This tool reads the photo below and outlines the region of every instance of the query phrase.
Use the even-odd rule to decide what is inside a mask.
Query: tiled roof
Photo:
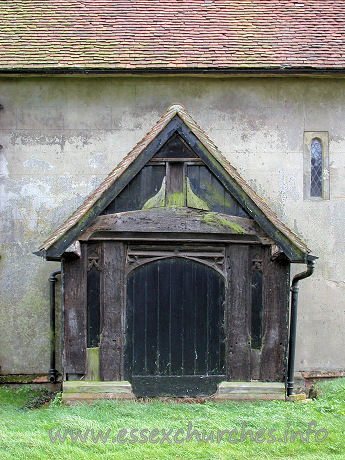
[[[300,238],[291,231],[286,225],[281,222],[277,216],[259,196],[254,191],[222,154],[201,128],[197,124],[187,112],[183,105],[176,104],[169,107],[167,111],[154,126],[151,130],[117,166],[107,177],[101,184],[72,215],[67,221],[63,224],[40,246],[39,251],[45,251],[51,247],[54,243],[64,236],[67,231],[74,227],[112,185],[126,170],[140,154],[164,128],[172,119],[175,115],[179,116],[199,140],[213,156],[223,167],[231,177],[261,210],[274,227],[284,234],[290,241],[304,253],[309,253],[310,251]]]
[[[0,71],[52,69],[57,70],[67,70],[144,71],[148,69],[177,71],[186,69],[203,70],[228,70],[264,69],[280,71],[301,68],[319,71],[323,69],[335,70],[345,68],[345,0],[119,0],[0,0]]]

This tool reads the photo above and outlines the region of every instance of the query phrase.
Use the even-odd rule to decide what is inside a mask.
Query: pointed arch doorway
[[[225,285],[223,276],[208,265],[183,257],[168,257],[143,264],[128,274],[127,285],[125,368],[125,378],[130,381],[136,396],[192,396],[214,394],[218,382],[225,380],[224,308],[225,298]]]

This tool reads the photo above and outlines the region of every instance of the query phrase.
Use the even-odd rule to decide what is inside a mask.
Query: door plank
[[[141,376],[164,376],[219,375],[224,371],[224,357],[219,357],[224,351],[224,340],[222,324],[224,313],[224,281],[219,273],[205,265],[182,258],[171,258],[155,261],[141,266],[129,274],[127,285],[127,307],[128,311],[126,333],[126,374],[128,379]]]

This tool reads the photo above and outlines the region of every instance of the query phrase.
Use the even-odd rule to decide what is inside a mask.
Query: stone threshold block
[[[233,382],[224,381],[219,384],[217,392],[213,398],[215,401],[238,400],[285,400],[285,384],[281,382],[261,382],[257,381],[245,382],[237,381],[239,382],[231,381]]]
[[[108,381],[104,382],[94,381],[65,381],[63,385],[62,401],[68,404],[72,404],[76,402],[91,402],[104,399],[111,400],[134,400],[135,396],[132,392],[132,388],[130,383],[126,381]]]

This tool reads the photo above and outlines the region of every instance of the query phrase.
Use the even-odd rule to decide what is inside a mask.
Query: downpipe
[[[56,360],[55,337],[55,319],[56,309],[55,294],[56,276],[61,274],[61,269],[53,271],[50,275],[49,279],[50,285],[50,362],[49,379],[50,383],[56,383],[58,373],[56,369]]]
[[[287,396],[294,395],[294,379],[295,357],[296,341],[297,319],[298,304],[299,282],[301,280],[309,277],[313,274],[315,265],[315,259],[312,255],[307,261],[307,270],[298,274],[294,276],[291,286],[291,303],[290,326],[289,338],[288,357],[288,368],[287,391]]]

